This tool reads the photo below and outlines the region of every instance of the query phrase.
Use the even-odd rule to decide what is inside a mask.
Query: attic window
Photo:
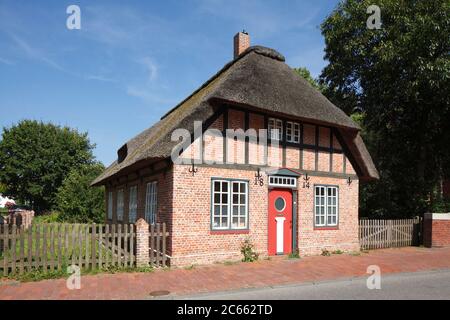
[[[268,120],[268,125],[269,135],[272,141],[273,140],[280,140],[282,139],[283,129],[283,125],[281,120],[280,119],[270,118]]]
[[[286,139],[288,142],[299,143],[300,141],[300,125],[299,123],[291,122],[287,122],[286,125]]]
[[[127,144],[125,144],[125,145],[121,147],[118,151],[118,163],[121,163],[127,156]]]

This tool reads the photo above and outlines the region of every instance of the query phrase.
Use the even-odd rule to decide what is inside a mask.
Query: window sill
[[[339,230],[339,227],[337,226],[328,226],[330,227],[324,226],[326,227],[314,227],[314,230],[320,231],[321,230],[325,231],[328,230]]]
[[[247,229],[243,229],[245,230],[210,230],[210,235],[220,235],[237,234],[249,234],[249,230]]]

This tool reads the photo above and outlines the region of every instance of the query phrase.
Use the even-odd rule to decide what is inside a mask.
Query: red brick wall
[[[167,172],[129,182],[125,184],[107,188],[106,192],[113,190],[113,223],[117,222],[116,213],[117,190],[123,186],[125,192],[125,204],[124,217],[126,222],[128,217],[128,188],[134,184],[138,184],[138,218],[144,217],[146,182],[158,180],[158,207],[157,222],[167,222],[172,244],[168,246],[173,265],[186,265],[194,263],[208,263],[241,258],[240,248],[242,241],[249,236],[256,245],[256,250],[264,256],[267,252],[267,206],[268,198],[267,175],[263,187],[254,185],[254,181],[256,170],[243,170],[201,166],[197,166],[198,170],[194,177],[189,171],[190,166],[176,165]],[[335,250],[355,250],[359,249],[358,236],[358,182],[356,177],[351,185],[347,185],[346,176],[330,177],[334,173],[356,173],[343,153],[335,152],[332,157],[333,162],[330,168],[330,154],[325,150],[316,151],[309,149],[302,150],[289,146],[286,151],[286,166],[291,169],[317,171],[321,171],[322,177],[311,174],[310,188],[302,188],[302,180],[299,181],[298,200],[298,244],[301,254],[319,254],[322,249]],[[211,232],[211,177],[226,178],[236,178],[249,180],[250,229],[244,233],[227,234]],[[335,185],[339,187],[339,226],[332,230],[314,229],[314,184]],[[209,138],[205,152],[205,160],[223,160],[223,140]],[[228,114],[228,128],[245,129],[245,112],[230,110]],[[338,151],[341,147],[328,128],[319,128],[319,137],[318,142],[321,147],[330,148],[330,139]],[[282,167],[282,144],[278,147],[270,146],[268,152],[268,161],[272,169]],[[246,159],[242,152],[246,145],[240,141],[230,142],[229,148],[235,152],[231,160],[242,165]],[[250,144],[249,161],[255,164],[263,164],[264,152],[262,147]],[[316,142],[316,127],[312,125],[304,125],[304,142],[313,146]],[[250,112],[249,117],[249,127],[256,129],[264,128],[264,117]],[[224,117],[220,116],[210,128],[223,130]],[[196,148],[193,146],[184,152],[183,157],[192,157]]]
[[[165,173],[163,172],[139,179],[132,180],[126,183],[115,186],[106,186],[106,196],[110,190],[113,192],[113,219],[109,220],[106,216],[106,223],[120,223],[117,219],[117,190],[124,188],[124,218],[123,223],[128,223],[129,201],[129,188],[133,186],[137,185],[138,198],[137,209],[137,220],[140,218],[145,218],[145,208],[146,186],[148,182],[158,181],[157,194],[157,213],[156,215],[157,223],[166,223],[168,232],[172,232],[172,207],[173,185],[173,173],[171,169],[168,169]],[[106,215],[108,211],[108,203],[106,197]]]
[[[241,242],[249,236],[258,251],[262,256],[267,256],[268,195],[267,176],[264,174],[265,186],[254,185],[254,179],[255,171],[206,167],[200,167],[194,178],[188,171],[189,166],[176,165],[174,170],[173,237],[172,257],[171,264],[176,265],[204,264],[228,260],[237,260],[242,258],[240,251]],[[298,242],[301,255],[320,254],[322,249],[350,251],[359,250],[358,233],[358,181],[354,181],[349,187],[344,179],[324,177],[311,177],[310,188],[302,188],[301,180],[299,181],[300,187],[298,191]],[[211,231],[211,177],[224,178],[233,178],[249,180],[249,231],[227,234],[220,232]],[[314,229],[314,217],[313,200],[314,184],[322,184],[337,185],[339,189],[339,226],[333,230]]]
[[[349,186],[345,179],[340,178],[322,177],[310,176],[310,188],[302,188],[302,178],[298,181],[300,182],[298,196],[298,244],[301,255],[311,255],[320,254],[323,249],[331,250],[353,251],[359,250],[358,227],[358,204],[359,184],[358,180],[353,181]],[[314,185],[318,184],[322,185],[333,185],[338,187],[339,191],[338,195],[339,209],[338,226],[335,228],[314,228]]]
[[[171,264],[176,265],[202,264],[220,261],[240,259],[240,245],[249,236],[256,245],[256,250],[262,253],[266,252],[267,234],[267,187],[254,186],[254,171],[234,170],[205,167],[199,167],[194,178],[188,171],[190,166],[174,165],[174,186],[172,255]],[[211,231],[211,177],[244,179],[249,180],[249,232],[240,232],[233,234],[223,234],[219,232]]]
[[[426,214],[424,221],[424,246],[429,247],[439,247],[450,246],[450,214]],[[447,219],[443,219],[445,215]]]

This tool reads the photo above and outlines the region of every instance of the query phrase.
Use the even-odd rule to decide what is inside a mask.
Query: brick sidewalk
[[[344,255],[306,257],[299,260],[276,259],[269,261],[262,261],[254,263],[240,263],[232,265],[217,265],[198,267],[191,270],[179,269],[167,271],[158,271],[151,273],[125,274],[110,274],[83,276],[81,280],[82,286],[81,290],[67,290],[65,280],[48,280],[32,283],[0,283],[0,299],[144,299],[149,297],[150,292],[162,290],[168,291],[174,295],[180,295],[247,288],[263,287],[276,285],[295,284],[306,282],[365,276],[368,265],[379,265],[383,273],[414,272],[441,269],[450,269],[450,248],[434,249],[414,248],[408,248],[379,250],[358,256]]]

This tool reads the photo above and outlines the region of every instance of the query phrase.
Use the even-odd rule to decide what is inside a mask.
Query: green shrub
[[[241,253],[242,253],[244,257],[242,261],[245,262],[253,262],[258,260],[259,256],[259,254],[254,251],[254,246],[251,241],[250,239],[246,239],[241,246]]]
[[[433,203],[431,211],[435,213],[446,213],[450,212],[450,199],[442,199]]]
[[[333,251],[332,254],[339,255],[343,254],[344,252],[343,251],[338,249],[338,250]]]
[[[322,249],[322,251],[321,255],[324,256],[331,256],[331,253],[326,249]]]
[[[52,211],[48,213],[47,213],[37,216],[34,217],[33,222],[34,224],[51,223],[56,223],[60,221],[60,213],[56,211]]]
[[[300,256],[298,251],[296,251],[292,252],[291,254],[289,254],[288,258],[291,259],[300,259]]]
[[[59,222],[80,223],[100,223],[104,221],[105,212],[104,191],[104,187],[91,187],[90,184],[98,175],[102,173],[104,169],[103,165],[97,163],[83,166],[71,171],[59,189],[56,196],[57,208],[60,213]]]

